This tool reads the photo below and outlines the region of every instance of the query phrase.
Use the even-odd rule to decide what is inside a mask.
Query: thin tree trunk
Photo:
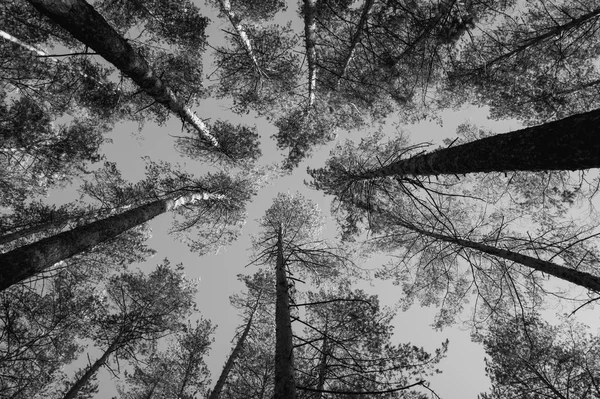
[[[109,24],[93,7],[84,0],[28,0],[34,7],[70,33],[77,39],[92,49],[116,67],[125,75],[129,77],[157,102],[166,107],[186,122],[193,126],[200,134],[215,147],[219,147],[219,143],[201,119],[197,117],[173,91],[158,77],[154,73],[145,59],[120,35]]]
[[[276,267],[276,336],[275,361],[274,399],[295,399],[296,395],[296,390],[293,369],[293,347],[291,323],[289,293],[283,250],[282,233],[281,226],[278,233]]]
[[[312,107],[315,101],[316,79],[316,20],[314,15],[317,3],[317,0],[304,0],[304,14],[305,36],[305,41],[306,53],[308,68],[308,108]]]
[[[580,170],[600,167],[600,109],[577,115],[540,125],[476,140],[472,142],[393,162],[386,166],[362,173],[354,174],[353,179],[360,180],[391,176],[416,175],[461,174],[484,172],[571,170]]]
[[[203,199],[209,198],[210,194],[204,193],[193,193],[182,197],[162,199],[143,205],[117,215],[93,222],[21,247],[0,255],[0,292],[13,285],[35,275],[63,260],[85,251],[126,231],[150,220],[156,216],[181,205]]]
[[[245,30],[240,18],[233,12],[231,8],[231,4],[229,0],[219,0],[221,10],[228,18],[238,35],[246,52],[251,59],[256,68],[258,74],[262,74],[262,72],[253,50],[251,43]]]
[[[563,33],[571,29],[577,28],[580,25],[592,19],[597,18],[600,14],[600,8],[598,8],[582,16],[562,25],[558,25],[546,33],[529,39],[526,39],[524,43],[513,50],[499,56],[476,68],[478,69],[485,70],[503,60],[511,57],[516,54],[525,50],[530,47],[534,46],[548,39],[558,36],[562,36]]]
[[[336,82],[336,91],[339,86],[340,82],[344,77],[352,59],[357,46],[359,42],[361,37],[368,18],[368,15],[375,1],[376,0],[366,0],[355,32],[352,37],[347,55],[343,62],[341,70],[338,75]]]
[[[492,255],[496,257],[508,260],[572,283],[580,286],[592,291],[600,292],[600,278],[589,273],[576,270],[561,266],[551,262],[535,258],[530,256],[480,243],[475,242],[426,230],[403,221],[396,221],[397,224],[407,229],[422,235],[438,239],[442,241],[457,245],[465,248],[469,248]],[[366,209],[361,204],[357,206]]]
[[[325,321],[324,335],[322,347],[321,352],[321,358],[319,368],[318,380],[317,391],[316,399],[321,399],[326,379],[327,363],[327,354],[329,349],[328,346],[328,322],[327,317]]]
[[[217,382],[214,388],[209,397],[209,399],[218,399],[229,374],[242,349],[246,339],[248,335],[252,325],[252,321],[260,300],[260,292],[258,297],[249,317],[248,321],[243,331],[227,361]]]
[[[108,358],[117,348],[119,341],[118,339],[113,342],[100,358],[95,361],[92,365],[74,384],[65,395],[62,399],[74,399],[83,386],[89,381],[106,362]]]

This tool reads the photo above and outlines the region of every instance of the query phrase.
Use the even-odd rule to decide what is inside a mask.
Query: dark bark
[[[119,343],[118,339],[113,342],[100,358],[95,361],[92,365],[75,383],[64,396],[63,399],[74,399],[77,395],[83,386],[98,372],[99,368],[103,366],[106,362],[111,354],[117,349]]]
[[[481,139],[468,143],[397,161],[383,167],[354,175],[357,180],[390,176],[415,175],[462,174],[484,172],[571,170],[580,170],[600,167],[600,109],[577,115],[540,125]]]
[[[296,395],[295,381],[293,371],[293,344],[290,311],[289,291],[286,273],[286,268],[283,251],[283,240],[281,226],[278,232],[276,270],[276,332],[275,365],[274,399],[294,399]]]
[[[234,349],[229,357],[215,386],[208,399],[218,399],[229,374],[242,349],[246,339],[248,335],[252,325],[252,321],[260,300],[260,293],[253,308],[247,323],[239,339],[238,340]]]
[[[551,29],[547,32],[541,35],[530,38],[525,40],[524,43],[514,49],[491,60],[476,69],[482,70],[486,70],[499,62],[511,57],[516,54],[545,41],[552,38],[564,35],[568,30],[574,29],[591,20],[600,16],[600,8],[598,8],[582,16],[562,25],[559,25]]]
[[[559,265],[554,263],[518,253],[513,251],[503,249],[488,245],[430,231],[401,220],[395,219],[393,223],[424,236],[430,237],[462,247],[469,248],[520,264],[530,268],[572,283],[593,291],[600,293],[600,277],[584,272]],[[356,202],[356,206],[367,211],[371,211],[371,208],[364,204]],[[374,210],[380,213],[382,211]]]
[[[12,285],[31,277],[59,262],[91,248],[149,220],[167,211],[172,200],[159,200],[122,213],[85,225],[73,229],[18,248],[0,255],[0,292]]]
[[[321,357],[319,366],[318,377],[317,394],[316,399],[321,399],[326,379],[327,365],[328,343],[328,322],[326,318],[323,337],[323,341],[321,351]]]
[[[353,35],[350,43],[348,53],[344,61],[336,82],[336,90],[340,83],[340,82],[344,77],[352,59],[357,45],[359,42],[361,37],[368,18],[369,13],[373,5],[375,0],[365,0],[365,2],[356,30]]]
[[[175,93],[152,71],[147,61],[116,31],[109,24],[93,7],[84,0],[28,0],[38,11],[45,15],[70,33],[78,40],[92,49],[130,78],[158,103],[166,107],[186,122],[192,125],[206,139],[211,142],[213,146],[218,147],[218,143],[208,130],[207,126],[185,105],[185,101],[177,97]]]

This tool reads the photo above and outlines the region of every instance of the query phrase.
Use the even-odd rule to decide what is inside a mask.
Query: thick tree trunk
[[[361,37],[368,18],[369,13],[373,5],[375,0],[365,0],[365,2],[356,30],[351,39],[347,56],[344,60],[343,64],[336,81],[336,91],[339,86],[340,82],[346,74],[347,70],[354,55],[357,46],[359,42]]]
[[[221,6],[221,10],[228,18],[237,33],[246,52],[251,59],[256,68],[258,74],[262,74],[262,72],[253,50],[250,40],[243,26],[239,17],[233,12],[231,8],[231,4],[229,0],[218,0]]]
[[[27,237],[32,235],[38,233],[52,229],[57,229],[62,228],[72,220],[55,220],[57,221],[48,222],[25,228],[19,230],[8,234],[6,234],[0,237],[0,245],[6,244],[21,238]]]
[[[281,228],[278,233],[276,267],[276,336],[275,361],[274,399],[294,399],[296,395],[295,381],[293,371],[293,347],[290,308],[289,294],[283,250],[282,233]]]
[[[74,399],[83,386],[98,372],[99,368],[103,366],[107,362],[108,358],[117,348],[119,341],[118,339],[109,346],[109,347],[100,358],[95,361],[92,365],[74,384],[65,395],[62,399]]]
[[[560,120],[503,134],[496,135],[453,147],[438,150],[433,152],[394,162],[386,166],[367,172],[357,174],[353,177],[358,180],[390,176],[456,174],[517,171],[578,170],[600,167],[600,109],[575,115]]]
[[[186,122],[193,126],[200,134],[215,147],[219,146],[218,142],[201,119],[197,117],[173,91],[165,85],[163,81],[154,74],[146,60],[120,35],[109,24],[93,7],[84,0],[28,0],[34,7],[70,33],[77,39],[92,49],[116,67],[125,75],[129,77],[157,102],[166,107]]]
[[[78,227],[24,246],[0,255],[0,292],[12,285],[35,275],[63,260],[85,251],[126,231],[150,220],[156,216],[186,203],[208,198],[209,194],[203,193],[197,193],[175,198],[158,200],[110,217]]]
[[[227,361],[217,382],[214,388],[209,397],[209,399],[218,399],[229,374],[232,368],[234,363],[240,354],[246,339],[248,335],[252,325],[252,321],[260,300],[260,294],[252,310],[247,323],[243,331]]]
[[[305,36],[305,45],[308,69],[308,105],[309,109],[313,105],[315,100],[316,80],[316,20],[314,16],[317,3],[317,0],[304,0],[304,14]]]

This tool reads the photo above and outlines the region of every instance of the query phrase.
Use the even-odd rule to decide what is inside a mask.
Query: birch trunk
[[[276,336],[275,361],[274,399],[295,399],[296,395],[296,390],[293,369],[293,347],[291,323],[289,293],[283,250],[283,243],[282,230],[280,226],[278,233],[276,269]]]
[[[92,365],[75,383],[64,396],[63,399],[74,399],[77,395],[83,386],[98,372],[99,368],[105,364],[111,354],[116,350],[118,346],[119,341],[118,339],[113,342],[100,358],[95,361]]]
[[[577,170],[600,167],[600,109],[584,113],[578,114],[559,120],[540,125],[481,139],[468,143],[397,161],[383,167],[355,175],[354,179],[361,180],[391,176],[455,174],[519,171]]]
[[[221,10],[228,18],[235,30],[238,35],[245,50],[255,66],[258,73],[261,74],[261,69],[254,53],[252,47],[250,40],[241,22],[241,19],[233,12],[231,8],[231,4],[229,0],[219,0]]]
[[[315,101],[316,79],[316,20],[314,16],[317,3],[317,0],[304,0],[304,14],[305,36],[305,41],[306,53],[308,68],[308,108],[312,107]]]
[[[209,399],[218,399],[229,374],[242,349],[246,339],[248,335],[252,325],[252,321],[260,300],[260,293],[253,308],[248,321],[243,331],[227,361],[217,382],[214,388],[209,397]]]
[[[70,33],[77,39],[100,55],[119,69],[122,73],[130,78],[158,103],[166,107],[186,122],[193,126],[212,146],[219,147],[219,143],[209,130],[207,125],[186,106],[184,101],[177,96],[160,78],[156,76],[145,59],[117,32],[110,25],[93,7],[84,0],[28,0],[38,11],[45,15]]]
[[[162,199],[135,208],[117,215],[93,222],[21,247],[0,255],[0,292],[15,284],[39,273],[59,262],[89,249],[119,235],[125,231],[142,224],[163,213],[184,204],[194,202],[200,199],[208,199],[210,194],[202,193],[193,193],[183,197]]]

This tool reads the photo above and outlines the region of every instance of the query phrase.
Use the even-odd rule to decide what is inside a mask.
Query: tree
[[[269,322],[265,320],[265,316],[260,313],[265,313],[265,307],[271,304],[274,296],[272,275],[264,271],[260,271],[251,276],[238,276],[238,279],[243,281],[248,289],[244,296],[234,296],[230,299],[233,305],[242,310],[243,314],[242,319],[245,324],[243,330],[237,332],[238,338],[235,346],[228,358],[218,379],[212,391],[210,392],[209,399],[218,399],[227,381],[229,374],[243,352],[247,344],[247,340],[252,339],[256,340],[258,337],[250,335],[257,335],[256,331],[260,331],[255,324],[264,324]]]
[[[597,155],[600,151],[596,139],[598,122],[600,118],[600,110],[595,110],[556,121],[508,133],[500,134],[451,147],[402,159],[412,148],[401,149],[384,160],[379,161],[385,163],[379,167],[364,167],[365,163],[345,166],[343,161],[336,159],[329,160],[327,169],[310,170],[311,175],[317,179],[323,187],[391,176],[401,178],[405,176],[434,176],[446,174],[456,174],[519,171],[576,170],[600,167],[600,160]]]
[[[556,399],[565,399],[570,397],[591,398],[600,394],[600,371],[598,367],[600,352],[600,342],[597,337],[587,332],[588,327],[563,318],[559,325],[552,325],[542,319],[536,314],[519,316],[509,319],[495,319],[487,331],[476,334],[476,339],[483,344],[487,355],[486,362],[486,371],[493,383],[490,393],[482,394],[481,398],[489,399],[510,397],[531,398],[545,397]]]
[[[585,1],[574,3],[562,1],[554,2],[540,1],[530,1],[516,13],[502,13],[490,9],[486,19],[487,25],[479,24],[478,28],[481,33],[464,39],[462,49],[450,57],[446,98],[454,104],[473,100],[490,106],[493,118],[518,118],[529,124],[541,123],[597,108],[596,95],[599,76],[587,54],[597,51],[597,41],[594,35],[600,12],[595,2]]]
[[[175,397],[183,399],[194,398],[205,393],[207,381],[208,371],[203,357],[208,353],[211,341],[210,335],[214,333],[215,328],[209,321],[200,319],[193,327],[190,323],[180,331],[174,334],[167,349],[163,351],[154,351],[142,361],[143,365],[136,364],[134,372],[126,375],[127,388],[119,389],[121,398],[132,399],[152,397]]]
[[[62,273],[39,290],[34,290],[24,286],[19,286],[0,293],[0,371],[0,396],[8,398],[26,398],[52,391],[52,386],[66,379],[62,368],[75,360],[83,348],[77,340],[98,304],[98,298],[84,285],[73,285],[70,276],[66,273]]]
[[[322,219],[316,206],[298,194],[294,196],[280,193],[274,200],[273,204],[266,212],[265,216],[260,220],[261,232],[254,240],[255,255],[252,263],[257,263],[275,265],[276,307],[275,322],[276,326],[274,394],[276,398],[296,398],[293,352],[293,339],[290,308],[293,298],[290,291],[298,277],[291,277],[296,273],[304,274],[309,273],[318,280],[336,275],[336,267],[340,266],[346,258],[338,253],[324,241],[317,238],[322,226]]]
[[[13,206],[27,197],[46,194],[49,188],[63,186],[75,177],[84,173],[88,163],[98,162],[102,157],[99,152],[103,140],[101,135],[106,132],[107,126],[100,124],[94,124],[84,119],[76,119],[68,125],[53,126],[51,116],[41,107],[26,97],[13,102],[9,107],[0,102],[0,164],[2,168],[0,175],[0,206]],[[5,103],[7,95],[4,91],[0,91],[0,100]]]
[[[102,355],[81,374],[71,385],[69,389],[64,395],[64,399],[76,398],[78,392],[99,369],[106,364],[111,356],[127,360],[135,359],[137,355],[148,351],[158,339],[181,330],[185,319],[195,310],[194,296],[196,291],[196,286],[184,277],[182,264],[172,269],[166,260],[147,276],[139,272],[127,272],[110,278],[105,286],[106,298],[102,300],[102,304],[90,320],[90,336],[98,346],[105,348]],[[185,384],[180,388],[185,391]]]
[[[308,293],[305,304],[297,304],[306,308],[305,317],[300,321],[304,326],[303,333],[296,335],[297,364],[299,385],[298,389],[314,396],[305,396],[319,398],[329,394],[340,397],[361,395],[365,396],[391,397],[402,391],[404,397],[421,398],[423,394],[410,388],[418,386],[427,386],[424,379],[428,374],[438,372],[434,367],[444,356],[447,346],[447,340],[433,355],[411,344],[394,345],[391,341],[392,331],[390,324],[395,312],[389,309],[381,309],[376,295],[367,295],[363,290],[353,290],[348,283],[340,283],[339,288],[327,289]],[[418,381],[411,382],[416,376]]]
[[[91,6],[83,0],[66,2],[59,4],[48,2],[44,0],[32,0],[31,4],[42,13],[69,32],[82,43],[91,48],[116,67],[125,75],[132,79],[141,89],[152,97],[154,101],[164,106],[177,115],[186,123],[190,124],[215,151],[224,153],[229,157],[236,159],[236,149],[227,148],[214,137],[207,125],[186,106],[185,101],[181,98],[153,71],[145,58],[131,46],[131,44],[115,31],[101,15]],[[257,146],[257,142],[249,142],[253,146]]]
[[[150,179],[141,183],[141,190],[133,190],[129,195],[141,194],[141,199],[147,199],[140,204],[133,203],[133,208],[122,213],[92,222],[24,246],[0,255],[0,264],[5,269],[0,285],[1,289],[5,289],[11,285],[37,274],[57,263],[72,256],[92,248],[101,243],[168,211],[180,209],[185,219],[176,225],[176,231],[182,232],[191,228],[197,228],[199,238],[206,236],[212,239],[207,243],[218,244],[234,238],[244,216],[243,209],[253,192],[251,185],[257,183],[241,178],[233,178],[223,173],[208,175],[203,179],[196,179],[185,173],[176,174],[157,183],[152,177],[156,178],[155,174],[164,172],[166,166],[150,168]],[[188,244],[200,252],[207,248],[205,244],[192,239]],[[215,226],[220,230],[215,243]],[[200,208],[184,207],[190,204],[200,205]],[[207,225],[208,231],[203,230]]]

